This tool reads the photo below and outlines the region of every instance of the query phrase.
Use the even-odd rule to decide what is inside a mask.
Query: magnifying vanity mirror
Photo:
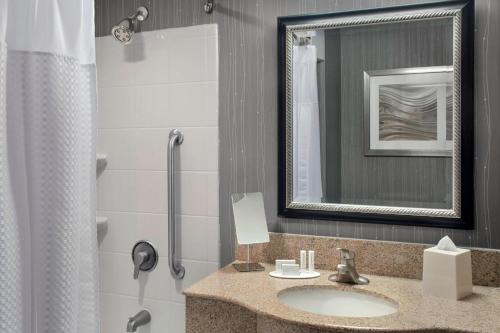
[[[473,217],[473,1],[449,1],[407,6],[325,14],[278,18],[279,78],[279,214],[283,217],[338,220],[459,228],[472,228]]]
[[[238,271],[242,272],[257,271],[264,270],[264,267],[258,263],[254,263],[250,261],[250,246],[254,244],[265,243],[270,242],[262,193],[258,192],[254,193],[235,193],[231,195],[233,215],[237,240],[239,245],[247,245],[247,261],[243,263],[233,263],[233,267]]]

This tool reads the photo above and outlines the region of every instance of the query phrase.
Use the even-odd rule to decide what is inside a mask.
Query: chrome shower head
[[[138,30],[140,22],[145,21],[148,17],[148,11],[146,7],[141,6],[137,9],[135,13],[120,21],[117,25],[112,28],[111,33],[114,38],[122,44],[125,45],[129,44],[132,40],[132,36]]]
[[[125,45],[130,43],[132,40],[132,36],[134,32],[135,31],[130,28],[131,27],[131,23],[129,19],[125,19],[122,21],[117,25],[113,27],[111,31],[112,35],[116,40]]]

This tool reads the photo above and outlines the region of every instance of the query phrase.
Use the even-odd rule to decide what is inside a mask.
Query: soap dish
[[[275,278],[290,279],[307,279],[316,278],[322,275],[318,272],[314,271],[300,270],[300,274],[298,275],[285,275],[280,272],[276,271],[271,271],[269,274],[270,276]]]
[[[98,227],[102,227],[107,224],[108,220],[108,218],[106,217],[100,216],[96,216],[96,223]]]

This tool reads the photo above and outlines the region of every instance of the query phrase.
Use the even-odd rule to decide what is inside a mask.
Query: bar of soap
[[[455,300],[458,300],[472,294],[472,280],[471,257],[470,250],[458,248],[454,251],[439,250],[436,246],[428,249],[424,250],[423,275],[423,294]]]
[[[282,264],[281,269],[282,267],[282,274],[285,275],[294,275],[292,276],[300,275],[300,265],[298,264]]]
[[[285,264],[294,264],[297,262],[294,260],[287,260],[282,259],[278,260],[275,260],[275,271],[282,273],[282,265]]]

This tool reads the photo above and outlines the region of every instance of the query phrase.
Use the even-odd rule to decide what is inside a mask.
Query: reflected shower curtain
[[[97,241],[95,218],[95,174],[94,123],[96,104],[93,0],[0,0],[0,333],[95,333],[99,332],[98,305]]]
[[[300,202],[322,202],[323,192],[322,190],[319,113],[317,74],[317,60],[316,47],[313,45],[295,45],[293,48],[293,200]]]

